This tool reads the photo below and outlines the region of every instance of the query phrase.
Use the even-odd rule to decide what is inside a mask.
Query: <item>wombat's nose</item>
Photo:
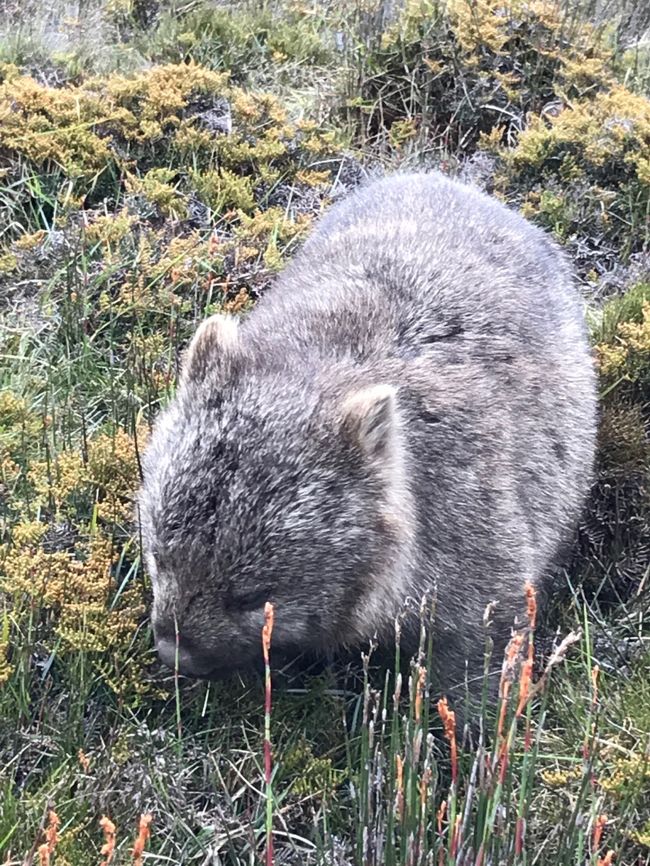
[[[205,656],[186,646],[182,642],[177,645],[176,640],[162,637],[156,641],[156,648],[161,661],[166,665],[184,675],[192,677],[200,677],[205,676],[209,673],[212,666]]]

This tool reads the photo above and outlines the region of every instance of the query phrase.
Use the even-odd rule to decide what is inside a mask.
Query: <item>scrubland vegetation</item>
[[[76,4],[34,2],[0,6],[0,757],[0,859],[5,864],[189,863],[238,865],[265,861],[271,829],[276,864],[650,864],[650,70],[650,11],[640,4],[599,6],[543,0],[362,0],[209,3],[204,0],[91,0]],[[435,703],[428,675],[427,611],[423,609],[423,648],[404,676],[377,668],[371,651],[347,669],[275,673],[272,716],[273,775],[264,774],[264,685],[255,678],[216,685],[178,680],[157,665],[146,616],[150,589],[140,558],[132,501],[150,423],[174,389],[180,352],[197,322],[213,311],[247,312],[302,241],[316,215],[368,173],[415,165],[436,166],[474,181],[551,231],[575,263],[586,303],[600,378],[602,413],[596,482],[571,560],[558,578],[551,610],[537,626],[536,648],[512,643],[504,668],[497,719],[485,713],[481,732],[455,731],[452,706]],[[531,594],[528,616],[538,619]]]

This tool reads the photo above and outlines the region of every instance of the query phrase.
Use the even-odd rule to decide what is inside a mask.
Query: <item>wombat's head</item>
[[[342,392],[333,385],[318,386],[306,376],[297,382],[275,362],[274,368],[254,357],[235,319],[216,315],[201,325],[187,352],[178,397],[159,419],[146,452],[139,510],[144,550],[154,589],[153,622],[156,644],[162,660],[190,675],[212,677],[256,662],[260,656],[265,601],[275,605],[273,648],[276,652],[321,651],[368,637],[394,615],[394,601],[403,591],[399,575],[412,526],[395,392],[391,386],[375,385]]]

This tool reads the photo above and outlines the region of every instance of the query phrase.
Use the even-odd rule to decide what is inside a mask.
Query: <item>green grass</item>
[[[103,815],[117,825],[115,863],[128,863],[141,814],[153,815],[145,863],[264,863],[271,829],[277,864],[584,864],[650,864],[650,556],[650,441],[650,332],[647,216],[650,204],[643,160],[650,145],[647,60],[631,34],[628,7],[528,6],[497,14],[486,0],[451,6],[422,0],[391,16],[388,3],[161,3],[94,1],[82,13],[43,3],[7,11],[0,38],[0,863],[38,863],[50,809],[60,817],[53,866],[99,864]],[[456,769],[430,684],[427,628],[418,658],[382,667],[372,654],[319,671],[273,670],[273,710],[265,714],[264,682],[253,677],[217,684],[184,681],[156,665],[147,617],[151,591],[141,561],[131,502],[150,422],[173,393],[180,353],[197,322],[215,310],[248,310],[302,241],[316,215],[368,168],[423,164],[471,176],[557,235],[576,267],[586,297],[601,374],[602,417],[596,485],[572,554],[538,634],[535,681],[542,684],[516,718],[519,683],[514,676],[502,722],[485,708],[478,731],[459,725]],[[273,746],[272,777],[264,769],[265,725]],[[564,112],[555,123],[535,120],[560,103]],[[576,640],[554,659],[554,651],[570,633]],[[648,26],[639,10],[635,33]]]

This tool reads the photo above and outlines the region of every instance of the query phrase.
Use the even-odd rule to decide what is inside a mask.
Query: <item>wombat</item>
[[[215,314],[200,325],[186,353],[177,397],[158,419],[146,452],[139,504],[144,551],[154,590],[153,627],[160,658],[186,675],[213,678],[259,660],[265,601],[275,605],[274,652],[328,654],[334,650],[361,646],[374,637],[386,646],[395,640],[395,621],[406,600],[436,595],[433,658],[441,690],[448,693],[483,680],[484,612],[490,601],[496,672],[513,626],[525,624],[525,581],[541,588],[574,530],[590,482],[595,440],[595,382],[581,306],[566,260],[544,233],[496,200],[439,174],[399,174],[368,184],[331,208],[294,259],[244,320]],[[406,642],[420,631],[416,603],[401,629]]]

